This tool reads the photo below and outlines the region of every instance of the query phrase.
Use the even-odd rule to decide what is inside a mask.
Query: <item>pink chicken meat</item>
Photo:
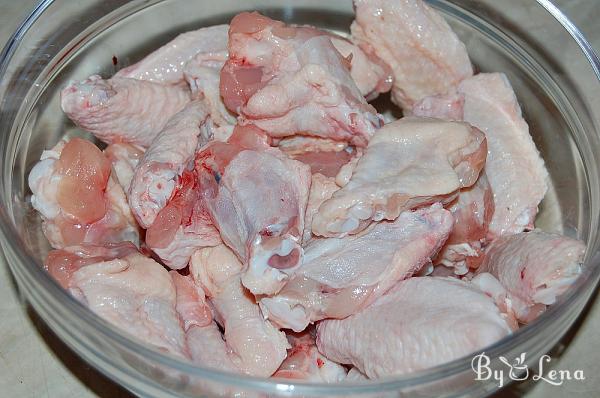
[[[512,332],[505,315],[500,312],[491,298],[466,282],[450,278],[428,277],[414,277],[400,282],[370,306],[344,320],[325,320],[318,324],[317,343],[320,352],[330,359],[340,363],[353,365],[369,378],[378,378],[393,375],[407,374],[449,362],[484,348]]]
[[[123,78],[129,78],[165,84],[176,84],[184,81],[184,70],[186,63],[195,57],[204,64],[209,65],[215,60],[227,58],[228,25],[224,24],[199,29],[181,34],[171,41],[145,57],[140,61],[117,72],[114,77]]]
[[[519,321],[526,323],[533,320],[572,285],[581,272],[585,246],[583,242],[560,235],[534,230],[534,231],[505,236],[495,239],[486,251],[485,257],[474,280],[481,288],[496,298],[500,304],[510,309]]]
[[[83,81],[72,83],[61,91],[61,106],[66,115],[77,125],[93,134],[99,139],[109,144],[117,142],[126,142],[144,147],[148,147],[170,118],[184,107],[190,100],[188,90],[178,86],[169,86],[151,82],[117,77],[104,81],[100,76],[94,75]]]
[[[351,28],[353,42],[371,47],[376,55],[391,67],[393,77],[392,100],[403,108],[410,110],[415,102],[425,97],[440,94],[444,94],[452,90],[464,79],[472,75],[473,71],[465,46],[451,29],[443,17],[421,0],[354,0],[356,16]]]
[[[448,202],[455,198],[458,190],[474,184],[485,162],[486,154],[486,140],[484,134],[465,123],[449,122],[433,119],[410,117],[387,124],[376,133],[358,162],[349,181],[328,200],[322,204],[313,219],[312,229],[315,236],[338,237],[359,232],[364,229],[373,221],[393,220],[403,211],[439,201]]]
[[[29,185],[33,194],[31,200],[32,206],[42,214],[44,233],[54,248],[83,244],[95,244],[99,245],[128,241],[139,245],[139,229],[131,213],[123,190],[115,178],[109,161],[95,145],[88,141],[78,138],[74,138],[68,141],[62,140],[53,148],[42,153],[40,162],[35,165],[29,176]]]
[[[300,133],[349,142],[364,147],[381,122],[374,108],[367,104],[352,78],[346,61],[335,48],[329,36],[314,28],[289,26],[256,13],[240,13],[231,22],[229,36],[229,58],[221,72],[221,94],[228,109],[239,114],[241,124],[252,124],[274,137],[284,137]]]
[[[309,323],[328,318],[341,319],[357,312],[366,307],[398,282],[411,276],[431,260],[445,241],[452,228],[452,218],[449,212],[437,204],[431,207],[413,212],[404,212],[393,222],[380,222],[361,235],[342,238],[316,239],[310,242],[305,248],[304,261],[297,275],[293,277],[277,295],[267,298],[262,298],[260,302],[264,315],[282,327],[298,331],[304,330]]]
[[[241,274],[243,267],[233,252],[225,244],[219,246],[201,249],[195,252],[190,263],[190,271],[194,278],[204,289],[211,301],[217,315],[217,319],[224,329],[224,338],[226,346],[230,353],[227,358],[241,371],[247,374],[267,377],[274,373],[285,358],[288,344],[283,333],[279,331],[267,320],[262,317],[259,308],[254,299],[244,288],[241,283]]]

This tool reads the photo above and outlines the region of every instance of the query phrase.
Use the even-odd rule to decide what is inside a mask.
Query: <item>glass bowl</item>
[[[53,331],[69,346],[93,366],[134,393],[145,396],[332,396],[483,396],[499,388],[498,380],[476,381],[471,366],[472,355],[416,374],[368,382],[330,385],[261,379],[198,367],[162,353],[119,331],[77,302],[45,273],[40,266],[49,248],[40,228],[40,219],[30,206],[27,176],[43,149],[51,147],[64,135],[86,135],[71,124],[60,111],[59,90],[71,79],[82,79],[94,73],[110,75],[173,38],[179,32],[228,21],[237,12],[256,9],[274,18],[301,24],[306,23],[346,33],[352,19],[352,1],[282,0],[215,1],[201,0],[46,0],[22,23],[0,55],[0,150],[2,165],[0,183],[0,227],[3,250],[22,293]],[[490,369],[505,369],[497,357],[515,358],[525,352],[527,364],[537,363],[539,357],[550,350],[578,317],[600,279],[599,257],[600,165],[600,114],[591,104],[599,99],[598,81],[600,62],[577,28],[547,0],[526,3],[519,0],[431,0],[431,5],[442,12],[466,45],[477,70],[505,72],[514,86],[535,141],[547,164],[553,183],[540,208],[537,227],[581,238],[588,243],[584,271],[571,289],[539,319],[484,350],[491,359]],[[389,108],[389,101],[378,100],[378,109]]]

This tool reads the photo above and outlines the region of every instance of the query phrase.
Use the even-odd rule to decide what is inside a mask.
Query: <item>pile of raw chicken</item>
[[[44,264],[50,274],[67,290],[101,317],[147,343],[199,365],[252,375],[329,382],[368,379],[413,372],[466,356],[493,343],[540,315],[579,275],[585,247],[583,242],[533,229],[538,206],[546,193],[548,176],[507,77],[500,73],[474,73],[465,48],[444,19],[420,0],[354,0],[356,15],[348,38],[308,26],[289,25],[254,12],[237,14],[230,23],[185,33],[107,80],[96,75],[64,87],[61,97],[62,110],[77,125],[107,145],[102,149],[82,138],[65,139],[44,152],[29,176],[33,207],[42,215],[44,232],[53,248]],[[405,117],[388,121],[368,102],[389,91]]]

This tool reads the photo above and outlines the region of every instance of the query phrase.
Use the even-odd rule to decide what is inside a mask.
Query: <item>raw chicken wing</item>
[[[413,277],[398,283],[386,294],[362,311],[343,320],[325,320],[318,324],[317,343],[320,352],[330,359],[343,364],[351,364],[368,377],[374,378],[411,373],[448,362],[484,348],[511,333],[511,328],[490,297],[465,282],[450,278],[428,277]]]
[[[413,104],[422,98],[451,91],[464,79],[473,74],[472,67],[465,47],[441,15],[431,8],[421,0],[354,0],[356,17],[351,27],[352,39],[356,43],[370,46],[379,57],[391,67],[393,76],[392,101],[406,109],[411,109]]]
[[[166,84],[176,84],[184,81],[184,65],[195,56],[198,60],[202,59],[205,64],[209,65],[216,59],[227,58],[228,25],[224,24],[199,29],[181,34],[171,41],[133,65],[125,68],[116,73],[115,77],[124,78],[130,78]]]
[[[512,309],[517,319],[524,323],[530,322],[545,310],[546,306],[555,303],[556,299],[567,290],[580,274],[585,248],[584,242],[559,235],[536,230],[500,237],[494,240],[486,251],[485,257],[478,271],[478,276],[474,279],[483,290],[489,292],[499,291],[487,273],[494,276],[507,291],[506,295],[491,294],[498,300],[508,300],[507,306]]]
[[[195,280],[203,286],[206,293],[210,298],[218,316],[217,320],[223,325],[226,344],[232,352],[231,359],[236,367],[246,374],[268,377],[274,373],[285,358],[288,345],[285,334],[279,331],[267,320],[263,318],[253,296],[242,286],[240,278],[243,267],[233,252],[224,245],[201,249],[195,252],[190,262],[190,270]]]
[[[253,294],[274,294],[281,288],[290,274],[299,266],[302,256],[301,240],[311,178],[309,166],[288,158],[276,149],[258,151],[244,150],[235,155],[225,168],[221,176],[218,171],[204,172],[204,177],[201,181],[207,190],[206,196],[207,206],[224,242],[233,250],[247,267],[242,278],[244,284]]]
[[[464,95],[457,93],[451,93],[449,94],[426,97],[414,104],[410,114],[421,117],[432,117],[447,120],[462,121],[464,118]]]
[[[329,36],[316,29],[307,27],[291,27],[256,13],[240,13],[231,22],[229,36],[229,58],[221,73],[221,93],[227,108],[241,115],[241,124],[253,124],[275,137],[285,137],[299,133],[349,142],[354,145],[365,146],[375,130],[381,123],[375,109],[366,103],[350,74],[347,62],[334,47]]]
[[[489,226],[490,239],[505,234],[517,233],[533,228],[533,223],[538,209],[538,205],[546,193],[548,174],[538,151],[530,135],[528,126],[522,115],[521,110],[513,90],[506,76],[500,73],[482,73],[463,81],[454,93],[432,99],[425,99],[412,110],[414,114],[459,120],[463,120],[480,129],[486,134],[488,145],[488,154],[486,164],[484,169],[493,193],[495,211]],[[430,100],[436,102],[436,106],[428,109],[423,103]]]
[[[168,272],[152,259],[137,253],[118,259],[86,265],[75,271],[70,278],[69,287],[73,295],[89,306],[90,309],[104,319],[136,338],[172,354],[187,358],[186,351],[185,335],[176,310],[176,294],[174,285]]]
[[[172,117],[147,150],[135,171],[129,193],[129,202],[133,212],[142,227],[147,228],[153,224],[159,212],[164,208],[176,189],[178,181],[185,170],[189,168],[195,157],[196,151],[210,140],[209,132],[205,126],[209,116],[206,105],[200,100],[190,102],[183,110]]]
[[[276,296],[261,299],[260,303],[265,316],[274,321],[277,325],[297,331],[304,330],[309,323],[326,318],[344,318],[366,307],[399,281],[411,276],[431,260],[443,244],[451,231],[453,220],[449,212],[437,204],[425,209],[404,212],[393,222],[382,221],[360,235],[342,238],[314,239],[305,248],[304,261],[297,275],[291,279]]]
[[[209,119],[206,107],[202,101],[192,101],[180,112],[171,119],[165,128],[156,138],[136,169],[129,193],[129,202],[134,213],[142,226],[147,227],[146,244],[172,269],[180,269],[186,266],[192,253],[199,247],[213,246],[221,242],[218,232],[213,225],[201,197],[201,189],[193,168],[196,151],[210,140],[206,125]]]
[[[180,274],[176,271],[169,271],[175,287],[176,293],[176,309],[181,319],[185,333],[193,327],[204,327],[212,324],[212,317],[211,310],[205,299],[205,294],[201,287],[197,286],[191,276],[185,276]]]
[[[485,162],[486,152],[486,142],[484,134],[465,123],[450,122],[434,119],[409,117],[386,125],[377,132],[370,142],[364,154],[359,160],[350,180],[343,188],[333,194],[332,198],[323,203],[314,217],[312,228],[315,235],[329,237],[356,233],[366,228],[372,221],[393,220],[403,211],[440,201],[449,202],[455,197],[459,189],[471,186],[475,183]]]
[[[178,86],[169,86],[151,82],[117,77],[105,81],[99,75],[94,75],[83,81],[72,83],[61,91],[61,103],[62,109],[75,124],[92,133],[99,139],[109,144],[117,142],[125,142],[146,147],[150,145],[154,138],[163,128],[169,119],[183,108],[189,101],[189,92],[185,89]]]
[[[90,142],[79,138],[74,138],[69,141],[60,141],[53,149],[44,151],[39,162],[34,166],[29,176],[29,185],[33,194],[31,200],[32,205],[42,216],[44,233],[54,248],[83,244],[93,244],[100,245],[125,241],[130,241],[137,245],[139,241],[139,230],[127,204],[125,194],[111,172],[110,162],[98,148]]]

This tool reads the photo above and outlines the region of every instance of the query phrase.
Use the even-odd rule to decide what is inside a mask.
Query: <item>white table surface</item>
[[[0,397],[29,397],[36,398],[53,397],[70,398],[98,397],[109,398],[132,397],[129,393],[90,367],[53,335],[31,308],[23,304],[8,268],[0,258]],[[563,386],[556,387],[540,382],[530,382],[513,386],[497,395],[503,397],[550,398],[559,397],[600,397],[600,327],[600,300],[595,301],[553,354],[553,365],[556,369],[583,370],[586,378],[584,382],[567,381]],[[600,51],[600,0],[555,0],[556,4],[565,12],[584,33],[596,48]],[[18,1],[0,0],[0,46],[4,45],[10,34],[37,1],[23,0]]]

